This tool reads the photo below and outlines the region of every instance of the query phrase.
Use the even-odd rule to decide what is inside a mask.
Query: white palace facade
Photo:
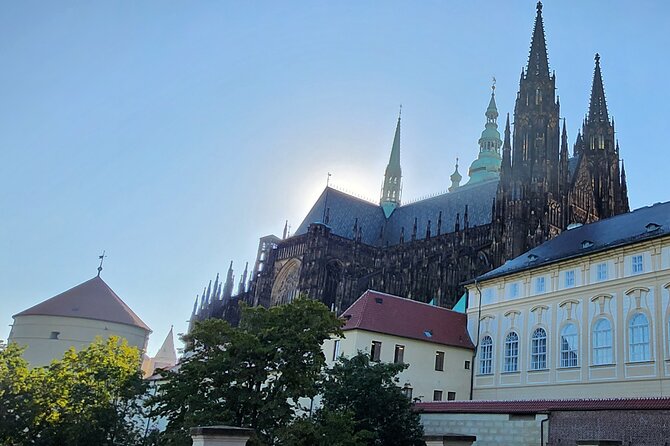
[[[670,396],[670,201],[594,223],[573,228],[468,284],[468,330],[477,348],[477,359],[474,371],[474,399],[501,400],[545,398],[574,398],[651,397]]]

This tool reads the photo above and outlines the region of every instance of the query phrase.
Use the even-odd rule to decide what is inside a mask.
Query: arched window
[[[603,317],[597,320],[593,329],[593,365],[613,364],[613,340],[611,324],[609,320]]]
[[[531,370],[541,370],[547,368],[547,340],[546,331],[542,328],[537,328],[533,333],[531,339]]]
[[[485,375],[492,374],[493,342],[491,336],[485,336],[482,340],[480,348],[480,374]]]
[[[648,361],[651,359],[650,350],[649,323],[645,314],[640,312],[634,315],[629,322],[629,358],[631,362],[640,361]]]
[[[560,363],[560,367],[574,367],[578,366],[578,347],[579,339],[577,329],[575,324],[571,323],[564,326],[561,332],[560,340],[561,344],[560,350],[561,354]]]
[[[519,339],[516,332],[510,332],[506,337],[505,341],[504,360],[504,372],[518,372]]]

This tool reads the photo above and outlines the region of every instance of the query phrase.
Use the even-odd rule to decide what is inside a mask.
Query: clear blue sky
[[[197,292],[233,259],[239,274],[245,261],[253,262],[259,236],[281,232],[286,218],[296,227],[323,188],[329,171],[335,184],[376,200],[392,140],[399,103],[403,104],[401,158],[406,200],[446,189],[458,155],[464,172],[476,155],[493,74],[497,79],[497,100],[501,116],[512,110],[521,68],[526,63],[535,11],[535,1],[348,1],[124,2],[2,2],[0,13],[0,339],[8,335],[12,315],[95,275],[99,251],[108,250],[103,278],[153,330],[149,353],[155,351],[172,324],[183,333]],[[609,109],[614,118],[627,171],[632,208],[670,199],[667,174],[670,161],[666,139],[669,101],[667,19],[670,7],[666,1],[546,1],[544,11],[550,66],[555,70],[562,109],[572,142],[588,105],[594,52],[600,52]]]

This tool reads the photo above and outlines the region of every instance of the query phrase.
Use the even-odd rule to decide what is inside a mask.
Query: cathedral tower
[[[401,183],[400,148],[400,130],[401,116],[399,115],[396,128],[389,162],[386,168],[382,190],[380,204],[387,219],[391,215],[395,208],[399,206],[401,202]]]
[[[497,206],[500,223],[505,226],[504,258],[514,258],[536,244],[536,239],[546,239],[562,230],[561,203],[554,200],[559,197],[559,120],[560,106],[555,94],[555,74],[550,75],[542,14],[542,3],[538,1],[530,53],[526,69],[522,71],[514,111],[514,128],[511,147],[511,160],[503,158],[503,164],[511,162],[508,168],[503,165]]]
[[[494,179],[498,179],[501,165],[501,159],[500,150],[502,143],[498,129],[497,119],[499,115],[495,99],[495,83],[492,87],[491,97],[485,115],[487,119],[484,130],[479,140],[479,151],[478,158],[471,165],[468,172],[470,178],[467,185],[475,184],[481,182]]]

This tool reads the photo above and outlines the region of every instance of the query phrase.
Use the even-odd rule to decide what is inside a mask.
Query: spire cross
[[[401,117],[402,111],[402,104],[400,104],[399,109],[399,117],[398,119],[402,118]]]
[[[600,59],[600,57],[599,53],[596,53],[594,58],[596,63],[599,63]]]
[[[104,258],[108,256],[105,255],[105,251],[104,249],[102,255],[99,256],[100,262],[99,266],[97,269],[98,273],[97,276],[99,277],[103,269],[102,265],[103,267]]]
[[[492,93],[496,92],[495,91],[496,85],[496,79],[494,75],[492,78]]]

